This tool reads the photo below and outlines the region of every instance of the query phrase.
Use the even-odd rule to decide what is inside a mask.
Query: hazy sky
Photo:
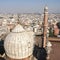
[[[44,6],[47,5],[49,9],[49,13],[53,13],[51,12],[56,13],[60,13],[60,0],[0,0],[0,13],[7,13],[5,12],[10,13],[43,13]]]

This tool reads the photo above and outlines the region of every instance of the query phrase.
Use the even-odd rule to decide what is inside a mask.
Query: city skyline
[[[60,1],[58,0],[0,0],[0,13],[43,13],[44,6],[46,6],[47,5],[49,9],[49,13],[60,13],[60,8],[59,4],[60,6]]]

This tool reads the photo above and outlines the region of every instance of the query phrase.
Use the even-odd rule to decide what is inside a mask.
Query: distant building
[[[60,36],[60,22],[58,22],[58,24],[57,22],[55,26],[54,24],[54,34],[56,37],[60,37],[59,34]]]

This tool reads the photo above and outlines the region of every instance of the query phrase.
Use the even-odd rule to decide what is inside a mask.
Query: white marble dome
[[[21,25],[19,23],[12,31],[10,34],[8,34],[4,42],[4,46],[7,56],[11,58],[18,59],[22,59],[27,57],[31,55],[32,55],[33,51],[34,40],[34,36],[33,32],[29,31],[25,31]]]

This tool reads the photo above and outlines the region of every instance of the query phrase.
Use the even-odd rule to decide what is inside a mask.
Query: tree
[[[49,37],[53,37],[53,35],[54,37],[53,32],[51,27],[49,30]]]

